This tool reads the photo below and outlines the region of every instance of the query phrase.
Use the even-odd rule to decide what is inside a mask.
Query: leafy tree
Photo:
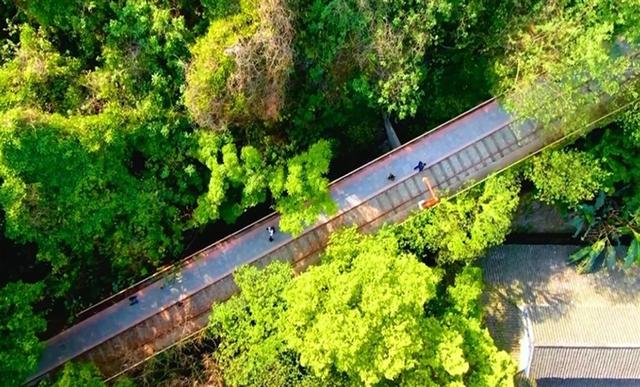
[[[60,375],[52,387],[73,387],[77,386],[98,387],[102,387],[107,385],[103,382],[103,377],[97,367],[91,363],[79,363],[68,362],[65,365]]]
[[[86,60],[94,60],[98,53],[98,47],[104,35],[101,27],[107,23],[110,15],[109,8],[109,2],[105,0],[97,0],[90,2],[79,0],[34,0],[16,2],[24,15],[16,14],[14,18],[24,16],[25,21],[35,22],[44,28],[64,34],[61,40],[74,52],[80,55]]]
[[[108,385],[103,380],[104,378],[99,369],[92,363],[86,363],[68,362],[57,376],[55,381],[52,383],[42,382],[38,385],[41,387],[51,386],[52,387],[105,387]],[[115,387],[134,387],[135,383],[130,379],[126,377],[119,377],[111,384]]]
[[[20,105],[42,109],[46,111],[66,113],[68,109],[72,109],[80,100],[80,90],[76,80],[79,70],[79,64],[77,60],[61,56],[46,38],[42,32],[34,29],[28,25],[23,25],[20,29],[20,39],[13,58],[0,68],[0,111]]]
[[[513,386],[513,378],[516,368],[510,356],[496,348],[486,328],[482,328],[482,310],[480,306],[480,298],[482,291],[482,272],[478,267],[466,266],[460,271],[455,273],[453,282],[444,288],[445,292],[440,294],[437,299],[428,304],[426,311],[432,330],[429,335],[438,339],[434,350],[433,359],[421,356],[419,365],[412,371],[404,375],[403,384],[408,385],[424,385]]]
[[[347,101],[341,96],[337,98],[346,102],[351,99],[349,94],[361,95],[369,105],[391,113],[401,119],[415,115],[423,96],[419,86],[426,70],[423,60],[426,50],[437,41],[437,35],[433,31],[440,17],[445,18],[450,14],[451,2],[442,0],[389,2],[374,0],[369,1],[333,0],[323,4],[313,1],[299,1],[304,17],[299,44],[306,62],[310,63],[309,74],[309,102],[333,103],[329,98],[334,95],[333,89],[346,89]],[[312,92],[319,85],[325,88]]]
[[[424,259],[434,254],[438,263],[468,262],[480,256],[488,248],[502,243],[510,228],[511,220],[519,201],[519,185],[516,175],[507,173],[490,178],[482,185],[451,199],[444,199],[438,206],[417,214],[398,226],[396,231],[402,247],[411,251]]]
[[[622,258],[625,270],[635,264],[640,265],[640,212],[636,211],[632,213],[626,208],[619,209],[614,201],[605,202],[605,196],[602,192],[593,205],[581,204],[575,214],[573,220],[576,227],[575,237],[581,234],[581,239],[589,241],[589,245],[579,249],[570,255],[568,261],[576,265],[579,272],[587,273],[595,271],[602,262],[610,270],[616,267],[618,259]],[[619,255],[617,250],[623,250],[622,240],[625,236],[630,242],[625,253]]]
[[[186,225],[180,216],[185,207],[195,202],[191,187],[199,182],[187,173],[189,160],[180,155],[173,157],[179,144],[162,135],[169,132],[168,122],[139,112],[124,114],[109,112],[94,116],[76,116],[68,118],[19,109],[5,113],[0,131],[0,203],[5,211],[7,236],[19,241],[36,243],[39,247],[38,259],[51,263],[55,275],[51,277],[57,288],[52,294],[61,294],[81,276],[92,291],[75,290],[88,296],[99,290],[98,285],[112,287],[110,281],[105,284],[100,279],[113,269],[115,283],[120,274],[144,273],[167,257],[179,252],[181,233]],[[180,121],[171,121],[172,126]]]
[[[228,137],[209,132],[201,132],[199,138],[198,158],[208,167],[211,172],[208,191],[198,199],[198,206],[193,214],[197,224],[221,218],[228,222],[232,222],[246,209],[265,201],[269,191],[275,200],[277,210],[282,214],[280,227],[285,231],[295,233],[301,232],[305,226],[315,221],[321,212],[330,213],[336,210],[336,206],[329,195],[327,173],[332,152],[328,141],[320,141],[313,145],[306,151],[288,160],[285,165],[278,159],[267,162],[258,150],[251,146],[246,146],[241,149],[239,158],[236,146],[230,142]]]
[[[482,287],[480,269],[466,268],[455,277],[455,285],[441,287],[442,271],[421,264],[412,253],[403,252],[396,238],[390,230],[384,229],[373,236],[362,236],[353,228],[333,235],[321,265],[310,269],[295,279],[285,291],[287,306],[283,319],[285,340],[300,356],[300,362],[327,380],[345,377],[353,384],[378,385],[384,384],[437,386],[444,385],[511,386],[515,368],[507,354],[497,350],[487,330],[482,328],[479,301]],[[440,295],[441,289],[447,289],[446,293]]]
[[[221,368],[226,383],[233,386],[246,385],[292,386],[299,385],[309,378],[306,371],[298,365],[297,355],[286,346],[280,334],[282,316],[287,307],[282,293],[292,280],[292,268],[286,263],[276,261],[262,270],[249,266],[243,267],[234,273],[234,278],[240,290],[239,294],[226,302],[214,305],[209,324],[209,334],[221,342],[214,354],[214,358]]]
[[[184,24],[183,18],[173,16],[170,9],[160,7],[153,2],[145,0],[128,0],[124,4],[112,5],[114,14],[113,18],[105,27],[105,40],[101,51],[102,66],[86,74],[86,82],[91,92],[86,110],[104,103],[114,103],[135,106],[136,102],[150,93],[161,97],[161,101],[168,105],[174,104],[178,100],[184,80],[184,64],[188,57],[188,44],[190,36]]]
[[[283,230],[297,234],[303,231],[305,227],[315,222],[319,214],[324,213],[331,216],[337,209],[337,205],[332,199],[329,192],[329,180],[325,177],[329,171],[329,165],[332,154],[329,142],[321,140],[313,145],[305,152],[298,155],[287,161],[287,170],[286,179],[282,180],[283,173],[281,168],[276,170],[270,182],[271,192],[276,202],[276,209],[281,213],[280,226]]]
[[[14,282],[6,285],[0,289],[0,333],[2,338],[0,342],[0,378],[6,386],[21,386],[24,381],[35,369],[40,356],[41,346],[38,336],[46,330],[46,321],[33,311],[33,304],[42,299],[43,283],[28,284],[21,282]]]
[[[500,80],[499,91],[510,90],[507,100],[508,106],[521,116],[535,118],[543,125],[553,124],[567,133],[583,127],[594,118],[592,109],[587,107],[600,102],[603,95],[625,100],[635,87],[623,87],[626,78],[638,70],[632,47],[636,45],[640,36],[637,28],[640,12],[634,0],[617,1],[609,0],[585,0],[577,2],[565,1],[547,2],[534,22],[513,34],[505,54],[496,64],[496,72]]]
[[[569,262],[576,264],[579,272],[591,272],[602,266],[613,270],[621,260],[624,267],[628,268],[635,264],[640,264],[640,206],[640,176],[638,172],[638,161],[636,155],[638,148],[639,111],[637,102],[633,108],[624,113],[617,121],[604,130],[602,134],[592,136],[584,143],[590,154],[604,171],[601,175],[603,189],[594,202],[584,202],[577,205],[572,215],[572,222],[576,228],[575,237],[580,236],[581,240],[587,241],[588,245],[574,252],[569,258]]]
[[[424,303],[434,297],[440,274],[418,262],[414,256],[400,253],[396,240],[388,233],[383,233],[376,238],[360,236],[354,228],[333,236],[325,254],[322,265],[311,269],[296,279],[285,295],[288,306],[285,316],[284,338],[301,356],[300,360],[302,364],[311,368],[316,374],[327,377],[334,373],[344,373],[351,379],[368,385],[397,378],[402,372],[415,366],[418,357],[425,356],[430,343],[424,340],[422,334],[426,328],[422,323]]]
[[[482,310],[480,300],[483,285],[481,269],[469,266],[447,273],[419,262],[413,254],[403,251],[392,231],[386,228],[371,236],[364,236],[352,227],[332,235],[322,263],[292,279],[291,267],[278,261],[261,270],[248,266],[237,271],[234,277],[241,291],[228,302],[214,306],[208,331],[221,342],[213,357],[221,368],[226,382],[232,385],[412,385],[436,386],[447,385],[492,386],[512,386],[515,367],[509,355],[496,348],[488,332],[482,325]]]
[[[272,122],[278,120],[284,101],[285,85],[293,63],[291,14],[284,0],[271,0],[258,2],[254,0],[242,0],[237,3],[233,2],[223,2],[210,9],[216,15],[223,15],[212,22],[206,35],[197,41],[192,48],[193,59],[187,71],[187,86],[185,90],[185,103],[195,121],[201,126],[218,129],[227,124],[248,124],[255,120]]]
[[[545,152],[535,157],[525,170],[525,176],[534,183],[537,190],[536,198],[548,204],[561,203],[570,207],[576,207],[580,202],[593,199],[598,191],[603,188],[603,184],[608,174],[602,167],[600,161],[588,153],[572,150],[555,150],[549,152]]]

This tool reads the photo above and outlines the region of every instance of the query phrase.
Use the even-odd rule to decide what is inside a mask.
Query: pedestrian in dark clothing
[[[387,178],[388,180],[393,181],[395,180],[395,175],[394,175],[391,173],[390,173]]]
[[[269,241],[272,242],[274,241],[275,228],[273,226],[269,226],[268,228],[267,226],[267,230],[269,234]]]
[[[129,297],[130,306],[137,304],[140,301],[138,300],[136,295]]]
[[[420,161],[418,163],[413,169],[419,171],[417,172],[422,172],[424,169],[426,165],[424,162]]]

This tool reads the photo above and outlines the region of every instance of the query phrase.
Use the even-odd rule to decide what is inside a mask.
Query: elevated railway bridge
[[[315,224],[296,237],[276,232],[274,241],[270,243],[265,232],[268,226],[278,227],[279,216],[274,213],[211,245],[187,258],[173,268],[161,272],[107,299],[88,310],[83,320],[47,341],[37,371],[28,380],[33,381],[71,360],[91,361],[98,365],[106,377],[111,377],[138,364],[175,343],[193,335],[205,328],[213,302],[227,300],[237,290],[231,275],[237,267],[246,264],[264,265],[275,259],[289,260],[298,272],[317,262],[332,232],[344,226],[353,225],[366,232],[374,230],[386,222],[399,222],[422,205],[430,205],[437,201],[436,196],[454,193],[541,150],[546,146],[562,139],[562,133],[542,129],[529,120],[515,120],[496,99],[491,99],[336,180],[330,184],[331,195],[340,208],[334,216],[324,216]],[[422,172],[413,169],[420,160],[426,164]],[[134,296],[138,302],[132,305],[129,298]],[[394,174],[395,180],[388,180],[388,174]]]

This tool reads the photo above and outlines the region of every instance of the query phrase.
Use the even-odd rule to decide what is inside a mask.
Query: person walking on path
[[[272,226],[268,226],[267,229],[269,236],[269,241],[272,242],[274,241],[275,228]]]
[[[417,172],[422,172],[424,169],[426,165],[423,161],[419,161],[418,164],[412,169],[419,171]]]
[[[390,181],[394,181],[395,179],[395,175],[394,175],[391,173],[390,173],[387,178]]]

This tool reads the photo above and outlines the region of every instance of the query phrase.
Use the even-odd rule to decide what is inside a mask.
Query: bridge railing
[[[141,289],[152,283],[161,279],[166,275],[173,273],[204,254],[208,251],[236,236],[262,223],[276,218],[278,214],[274,212],[263,217],[255,221],[235,232],[201,249],[178,261],[160,268],[156,272],[145,278],[85,309],[76,314],[76,322],[81,321],[136,293]],[[496,96],[470,109],[403,144],[399,147],[389,151],[352,171],[334,180],[330,183],[330,187],[351,176],[360,172],[371,165],[390,156],[396,152],[422,139],[437,130],[495,101]]]

